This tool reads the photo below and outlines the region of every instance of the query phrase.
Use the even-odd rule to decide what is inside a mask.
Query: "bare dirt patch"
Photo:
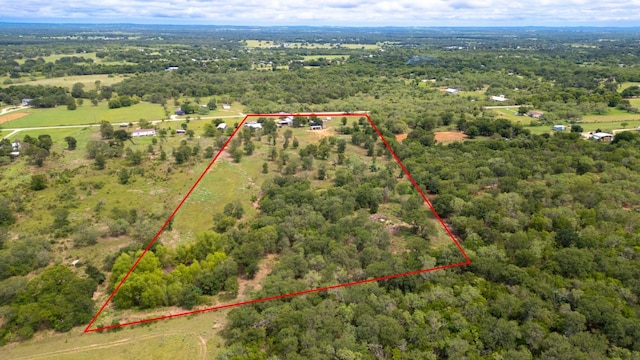
[[[434,133],[436,142],[444,142],[459,141],[463,140],[467,138],[467,135],[464,134],[460,132],[453,132],[448,131],[444,132],[436,132]]]
[[[262,282],[266,276],[270,273],[275,263],[276,255],[270,254],[258,264],[259,270],[255,275],[253,279],[238,279],[239,282],[238,299],[240,301],[246,300],[250,294],[246,294],[247,290],[260,290],[262,287]]]
[[[314,135],[321,139],[330,136],[335,135],[335,131],[332,127],[328,126],[327,127],[319,130],[308,130],[309,133]]]
[[[409,135],[405,133],[403,134],[399,134],[395,135],[396,141],[400,143],[402,143],[408,136]]]
[[[13,113],[10,113],[6,115],[0,116],[0,124],[1,124],[18,119],[29,115],[29,113],[23,112],[17,112]]]

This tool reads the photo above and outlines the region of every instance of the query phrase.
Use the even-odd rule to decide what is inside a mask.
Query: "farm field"
[[[103,120],[113,123],[132,122],[142,119],[152,120],[161,119],[165,117],[164,109],[160,105],[156,104],[141,102],[135,105],[114,109],[109,109],[106,101],[102,101],[97,106],[93,106],[86,100],[83,105],[78,106],[76,110],[69,110],[64,106],[59,106],[55,108],[45,109],[37,109],[31,108],[19,111],[28,115],[4,123],[2,127],[9,128],[19,128],[72,125],[99,124]],[[16,116],[12,114],[0,116],[0,124],[5,116]]]
[[[0,76],[0,88],[12,85],[41,85],[58,86],[70,89],[76,83],[81,83],[85,85],[85,90],[95,89],[95,81],[100,81],[100,86],[109,86],[119,82],[126,78],[126,75],[80,75],[76,76],[69,76],[54,78],[41,78],[34,80],[30,80],[25,78],[15,79],[11,79],[14,84],[3,84],[4,79]]]

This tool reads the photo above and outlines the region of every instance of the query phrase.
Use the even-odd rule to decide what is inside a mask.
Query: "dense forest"
[[[1,162],[0,187],[0,344],[23,341],[48,328],[62,333],[89,322],[104,298],[127,276],[98,326],[116,326],[130,315],[171,307],[196,310],[214,302],[244,299],[241,289],[269,263],[273,265],[249,297],[262,298],[466,261],[453,242],[443,242],[429,208],[380,138],[379,132],[470,256],[470,265],[238,307],[227,312],[220,359],[459,359],[470,358],[539,359],[638,359],[640,348],[640,132],[618,131],[611,142],[588,141],[575,130],[536,134],[522,124],[496,116],[491,96],[504,95],[521,117],[533,108],[545,113],[527,125],[541,126],[564,120],[578,128],[584,116],[617,112],[635,115],[640,77],[638,33],[598,29],[389,29],[384,33],[367,29],[270,28],[265,30],[176,27],[159,32],[153,26],[136,28],[17,28],[0,25],[7,36],[0,41],[1,102],[9,107],[31,98],[33,109],[107,104],[110,109],[145,103],[161,104],[168,119],[175,106],[205,114],[216,109],[216,99],[241,105],[246,113],[368,110],[375,128],[363,118],[333,119],[331,136],[307,137],[305,127],[323,123],[319,118],[295,117],[291,129],[277,127],[275,118],[260,118],[261,129],[243,128],[225,148],[224,162],[242,169],[263,166],[250,199],[229,201],[184,243],[172,222],[130,274],[126,274],[173,209],[177,197],[160,192],[153,204],[96,200],[122,193],[124,198],[170,184],[178,190],[224,146],[234,127],[218,130],[219,118],[197,129],[187,118],[181,126],[188,134],[180,138],[168,122],[141,122],[159,133],[152,141],[133,140],[129,128],[115,128],[106,120],[81,144],[73,138],[54,139],[44,132],[24,136],[25,156]],[[97,74],[127,75],[112,85],[62,87],[28,82],[69,76]],[[73,267],[62,264],[68,250],[97,251],[99,260]],[[442,144],[434,139],[437,129],[464,132],[467,140]],[[10,141],[2,140],[0,158],[9,158]],[[117,249],[106,254],[101,245],[118,242]],[[249,46],[249,42],[273,42],[271,47]],[[457,88],[462,94],[446,95],[443,88]]]

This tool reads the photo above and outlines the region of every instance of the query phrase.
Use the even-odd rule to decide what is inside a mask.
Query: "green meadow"
[[[76,83],[81,83],[85,85],[85,90],[89,90],[94,89],[96,85],[96,81],[100,81],[100,86],[109,86],[122,81],[127,75],[78,75],[76,76],[69,76],[54,78],[36,78],[34,81],[26,78],[15,79],[11,79],[13,84],[3,84],[4,80],[8,79],[8,77],[0,77],[0,87],[7,87],[11,85],[45,85],[62,87],[70,89]]]
[[[81,328],[77,328],[68,333],[56,333],[50,332],[19,344],[10,345],[3,348],[0,354],[3,359],[22,360],[45,360],[50,359],[63,360],[141,359],[158,360],[189,359],[211,359],[218,355],[224,343],[219,333],[226,322],[226,316],[229,310],[222,310],[157,322],[146,325],[127,327],[114,331],[83,333]]]
[[[59,106],[55,108],[45,109],[37,109],[31,108],[20,111],[30,115],[2,124],[4,128],[19,128],[94,124],[98,124],[104,120],[112,123],[133,122],[143,119],[152,120],[161,119],[165,117],[165,112],[161,105],[143,102],[129,107],[125,107],[114,109],[109,109],[106,101],[102,101],[96,106],[92,106],[88,100],[85,100],[82,106],[78,106],[76,110],[68,110],[66,106]]]

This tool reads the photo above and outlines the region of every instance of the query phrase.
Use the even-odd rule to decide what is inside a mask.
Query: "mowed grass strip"
[[[75,125],[99,124],[103,119],[112,123],[133,122],[143,119],[154,120],[161,119],[166,115],[161,105],[143,102],[132,106],[115,109],[109,109],[105,101],[101,102],[96,106],[92,106],[87,99],[82,106],[78,106],[76,110],[68,110],[66,106],[59,106],[55,108],[45,109],[35,109],[33,108],[22,110],[30,115],[7,122],[3,124],[4,129],[13,128],[20,128]]]

